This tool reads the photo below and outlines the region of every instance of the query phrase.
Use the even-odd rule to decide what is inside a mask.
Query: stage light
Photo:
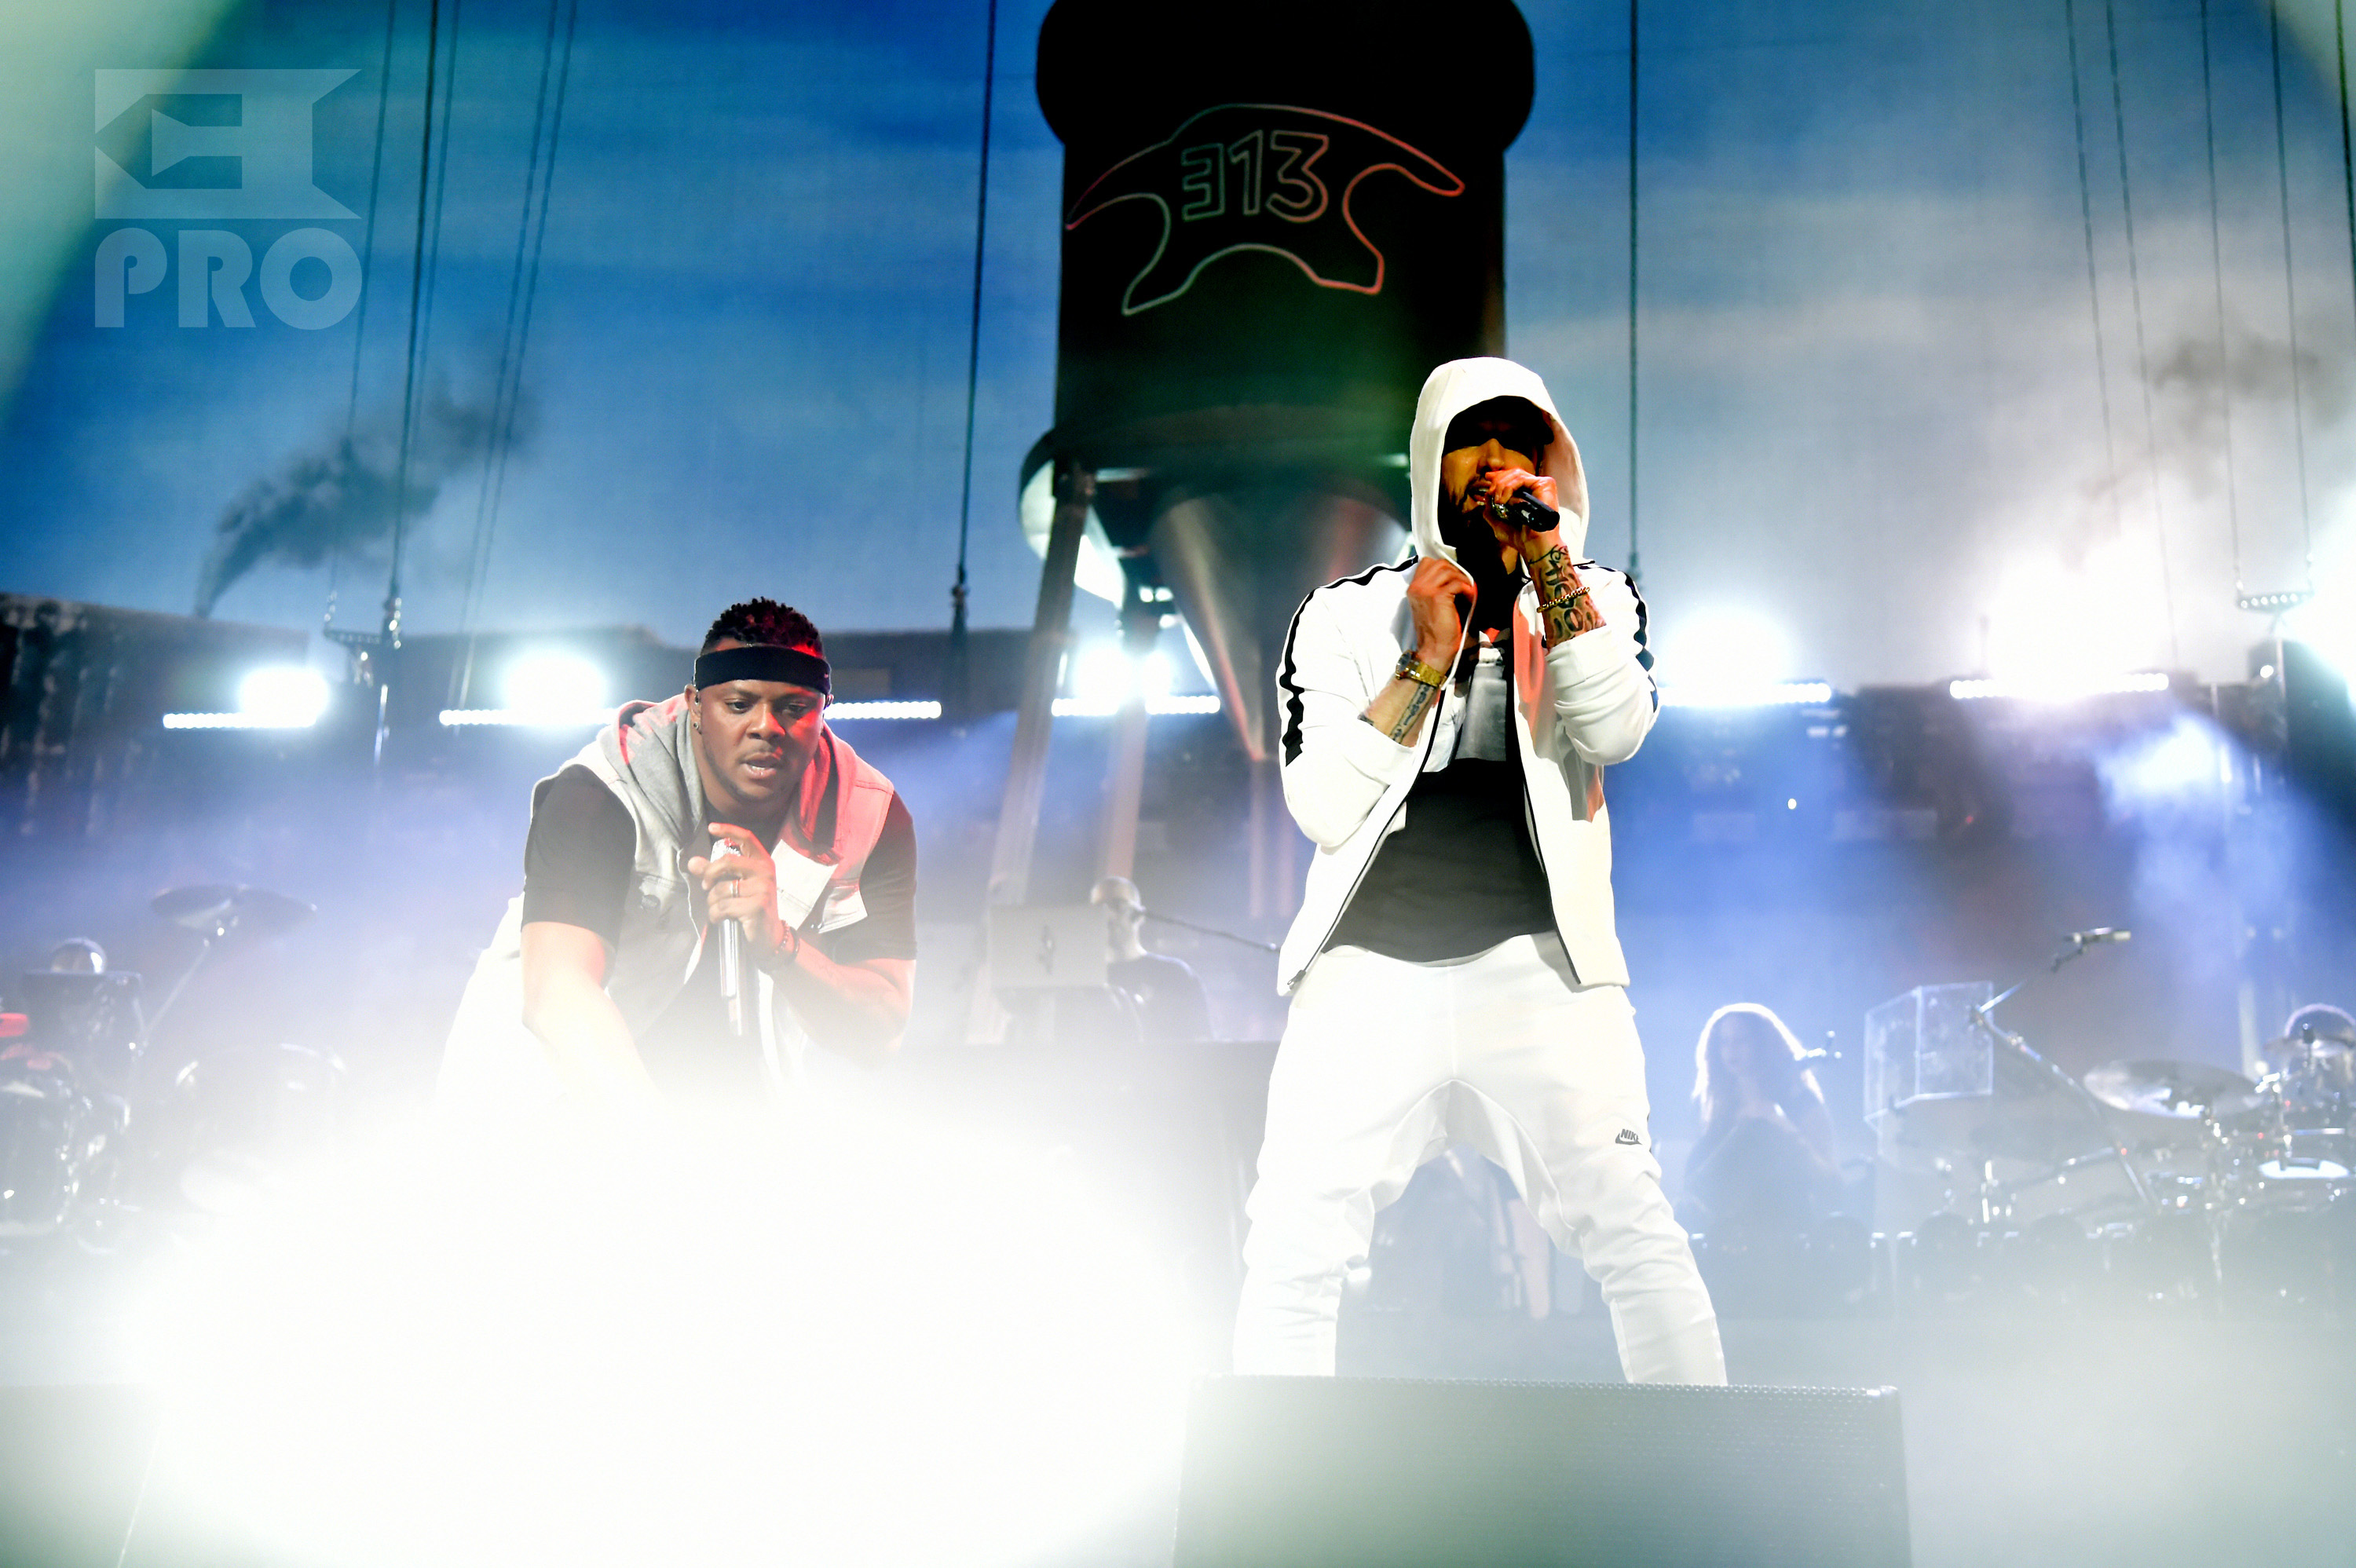
[[[912,1128],[899,1116],[807,1113],[788,1141],[700,1125],[694,1136],[585,1148],[519,1130],[487,1166],[407,1144],[281,1183],[271,1204],[209,1232],[186,1256],[184,1279],[148,1307],[149,1356],[166,1402],[147,1501],[159,1518],[210,1520],[240,1559],[374,1568],[432,1562],[465,1568],[603,1568],[649,1563],[779,1562],[829,1568],[1035,1562],[1139,1497],[1175,1463],[1187,1378],[1206,1351],[1186,1342],[1162,1266],[1066,1161],[998,1145],[952,1125]],[[903,1152],[878,1168],[879,1138]]]
[[[1107,717],[1118,714],[1132,697],[1141,695],[1149,715],[1217,713],[1221,709],[1215,694],[1173,695],[1177,669],[1168,656],[1158,650],[1133,656],[1119,642],[1104,641],[1087,646],[1076,655],[1071,681],[1073,696],[1055,699],[1053,712],[1055,717]]]
[[[2350,523],[2327,535],[2318,546],[2312,570],[2315,589],[2306,602],[2281,613],[2281,626],[2286,635],[2306,645],[2331,671],[2351,686],[2351,697],[2356,697],[2356,523]]]
[[[1974,678],[1951,684],[1951,695],[1960,699],[2003,697],[2040,702],[2163,689],[2167,677],[2148,673],[2169,649],[2166,590],[2151,550],[2125,539],[2091,547],[2079,560],[2068,561],[2050,551],[2028,550],[2005,565],[1986,601],[1984,670]]]
[[[177,730],[211,729],[289,730],[313,727],[326,711],[333,694],[325,677],[307,666],[277,666],[256,668],[240,683],[237,709],[232,712],[166,713],[163,718],[164,728]]]
[[[605,671],[589,659],[562,649],[538,649],[524,654],[508,667],[500,685],[507,705],[498,708],[441,710],[438,720],[446,727],[596,728],[612,720],[616,710],[609,699]]]
[[[1148,699],[1145,705],[1147,713],[1153,717],[1215,715],[1222,711],[1221,700],[1215,693],[1175,694]],[[1118,715],[1122,706],[1118,703],[1091,703],[1078,698],[1058,698],[1054,700],[1053,713],[1055,718],[1108,718]]]
[[[506,708],[531,717],[525,720],[563,725],[578,721],[579,715],[600,713],[609,709],[605,674],[594,664],[579,655],[562,650],[547,649],[527,653],[509,667],[504,678]]]
[[[616,710],[609,709],[577,711],[557,711],[504,709],[444,709],[439,712],[439,723],[448,727],[598,728],[614,718]]]
[[[1125,702],[1137,684],[1137,672],[1133,662],[1117,642],[1098,642],[1082,648],[1076,658],[1072,677],[1073,695],[1085,708],[1115,710]]]
[[[2074,675],[2059,672],[2046,678],[1966,678],[1949,681],[1950,698],[1960,700],[1998,699],[2043,703],[2063,702],[2100,696],[2165,692],[2170,686],[2169,677],[2158,671],[2112,675]]]
[[[1783,628],[1746,607],[1708,610],[1682,622],[1661,640],[1657,675],[1663,706],[1736,709],[1829,702],[1832,693],[1827,682],[1790,680],[1783,677],[1790,656]]]
[[[1661,688],[1662,707],[1708,709],[1737,709],[1778,706],[1814,706],[1832,701],[1833,687],[1823,681],[1775,681],[1734,685],[1713,686],[1680,684]]]
[[[259,727],[282,728],[305,728],[316,723],[327,709],[332,693],[324,677],[307,666],[266,667],[250,673],[241,684],[238,698],[239,711],[252,717]]]
[[[942,704],[935,700],[861,700],[830,702],[825,713],[829,723],[840,720],[937,720],[942,716]]]

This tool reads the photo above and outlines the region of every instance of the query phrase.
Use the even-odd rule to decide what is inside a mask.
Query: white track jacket
[[[1384,838],[1405,822],[1406,799],[1420,770],[1443,768],[1453,752],[1462,700],[1451,684],[1417,744],[1401,748],[1361,718],[1413,638],[1406,592],[1414,570],[1413,555],[1312,591],[1292,620],[1279,672],[1281,779],[1290,812],[1316,847],[1301,909],[1280,950],[1280,991],[1290,994],[1330,936]],[[1604,624],[1546,651],[1534,587],[1524,585],[1511,624],[1513,675],[1527,821],[1548,881],[1556,926],[1580,984],[1626,985],[1629,977],[1615,930],[1603,769],[1635,753],[1659,708],[1645,637],[1645,607],[1627,575],[1580,559],[1577,567]],[[1454,415],[1492,397],[1521,397],[1546,411],[1555,435],[1540,464],[1558,484],[1563,542],[1576,560],[1582,552],[1588,518],[1577,451],[1537,375],[1506,359],[1475,358],[1445,363],[1430,375],[1419,397],[1409,448],[1414,550],[1456,560],[1438,531],[1440,444]]]

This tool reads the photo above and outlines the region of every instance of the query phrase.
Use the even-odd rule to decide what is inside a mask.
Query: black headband
[[[703,653],[696,660],[693,683],[699,688],[737,680],[781,682],[806,688],[830,697],[830,666],[822,656],[801,649],[775,645],[743,645]]]

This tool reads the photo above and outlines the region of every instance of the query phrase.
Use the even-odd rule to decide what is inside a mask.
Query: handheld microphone
[[[1537,500],[1533,495],[1524,492],[1508,497],[1492,496],[1484,503],[1490,517],[1496,521],[1527,531],[1546,531],[1555,528],[1558,522],[1558,513]]]
[[[732,918],[721,923],[720,944],[720,981],[731,1033],[741,1040],[745,1034],[742,993],[742,934],[739,922]],[[715,859],[738,854],[733,842],[723,839],[715,844],[712,858]]]

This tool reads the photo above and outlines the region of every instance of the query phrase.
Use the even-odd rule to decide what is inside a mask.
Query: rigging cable
[[[2212,262],[2219,355],[2218,385],[2222,421],[2227,510],[2232,548],[2234,590],[2238,598],[2244,584],[2242,540],[2239,529],[2235,457],[2233,434],[2231,367],[2222,283],[2219,189],[2216,169],[2216,142],[2208,0],[2201,0],[2200,16],[2209,198],[2211,226]]]
[[[1639,329],[1638,324],[1639,196],[1638,128],[1639,124],[1639,0],[1630,0],[1629,19],[1628,231],[1629,235],[1628,287],[1628,514],[1629,545],[1627,573],[1633,584],[1641,579],[1638,496]]]
[[[376,116],[369,192],[361,252],[362,288],[357,304],[352,361],[341,456],[347,465],[357,463],[353,448],[369,293],[365,282],[371,264],[381,182],[391,66],[394,42],[397,0],[387,0],[384,41],[380,59],[379,104]],[[334,624],[344,542],[340,532],[330,547],[327,599],[322,622],[331,629]]]
[[[451,132],[463,0],[451,0],[448,51],[443,83],[441,128],[438,139],[440,150],[435,165],[433,215],[428,235],[428,252],[424,274],[424,290],[416,357],[421,369],[431,362],[430,342],[439,281],[439,249],[444,225],[447,177],[452,143]]]
[[[461,620],[468,639],[450,698],[455,708],[469,707],[479,635],[477,618],[520,399],[523,360],[545,235],[549,192],[577,20],[578,0],[572,0],[565,33],[553,117],[549,114],[549,84],[557,52],[556,36],[558,0],[550,0],[532,133],[494,391],[489,450],[478,492],[475,532]]]
[[[401,575],[414,410],[421,304],[426,259],[426,228],[432,186],[433,110],[437,78],[441,0],[430,0],[423,113],[422,117],[419,185],[407,328],[401,429],[398,449],[391,538],[391,561],[381,636],[388,655],[397,644],[401,606]],[[377,746],[380,756],[384,732],[382,687],[380,683],[380,714]]]
[[[2351,108],[2347,47],[2344,22],[2344,0],[2334,0],[2335,48],[2343,147],[2343,191],[2345,198],[2351,246],[2351,283],[2356,283],[2356,142],[2351,142]],[[2312,545],[2310,533],[2307,567],[2310,586],[2312,578]]]
[[[994,89],[997,0],[989,0],[986,19],[985,62],[980,128],[965,418],[957,568],[952,591],[952,619],[948,686],[958,688],[945,693],[958,710],[955,717],[962,720],[967,704],[969,517],[978,391],[979,347],[983,302],[987,205]]]
[[[2306,570],[2311,586],[2312,573],[2312,532],[2300,379],[2297,304],[2290,225],[2280,56],[2280,6],[2271,7],[2271,38],[2273,96],[2284,256],[2289,373]]]
[[[2095,258],[2084,119],[2074,16],[2074,0],[2063,0],[2072,82],[2073,119],[2091,307],[2096,375],[2106,460],[2106,487],[2113,514],[2115,533],[2120,526],[2117,494],[2117,470]]]
[[[2115,0],[2104,0],[2116,145],[2121,184],[2125,235],[2137,359],[2138,383],[2146,424],[2147,458],[2155,532],[2172,666],[2181,666],[2158,464],[2135,234],[2134,215],[2126,138],[2115,21]]]

